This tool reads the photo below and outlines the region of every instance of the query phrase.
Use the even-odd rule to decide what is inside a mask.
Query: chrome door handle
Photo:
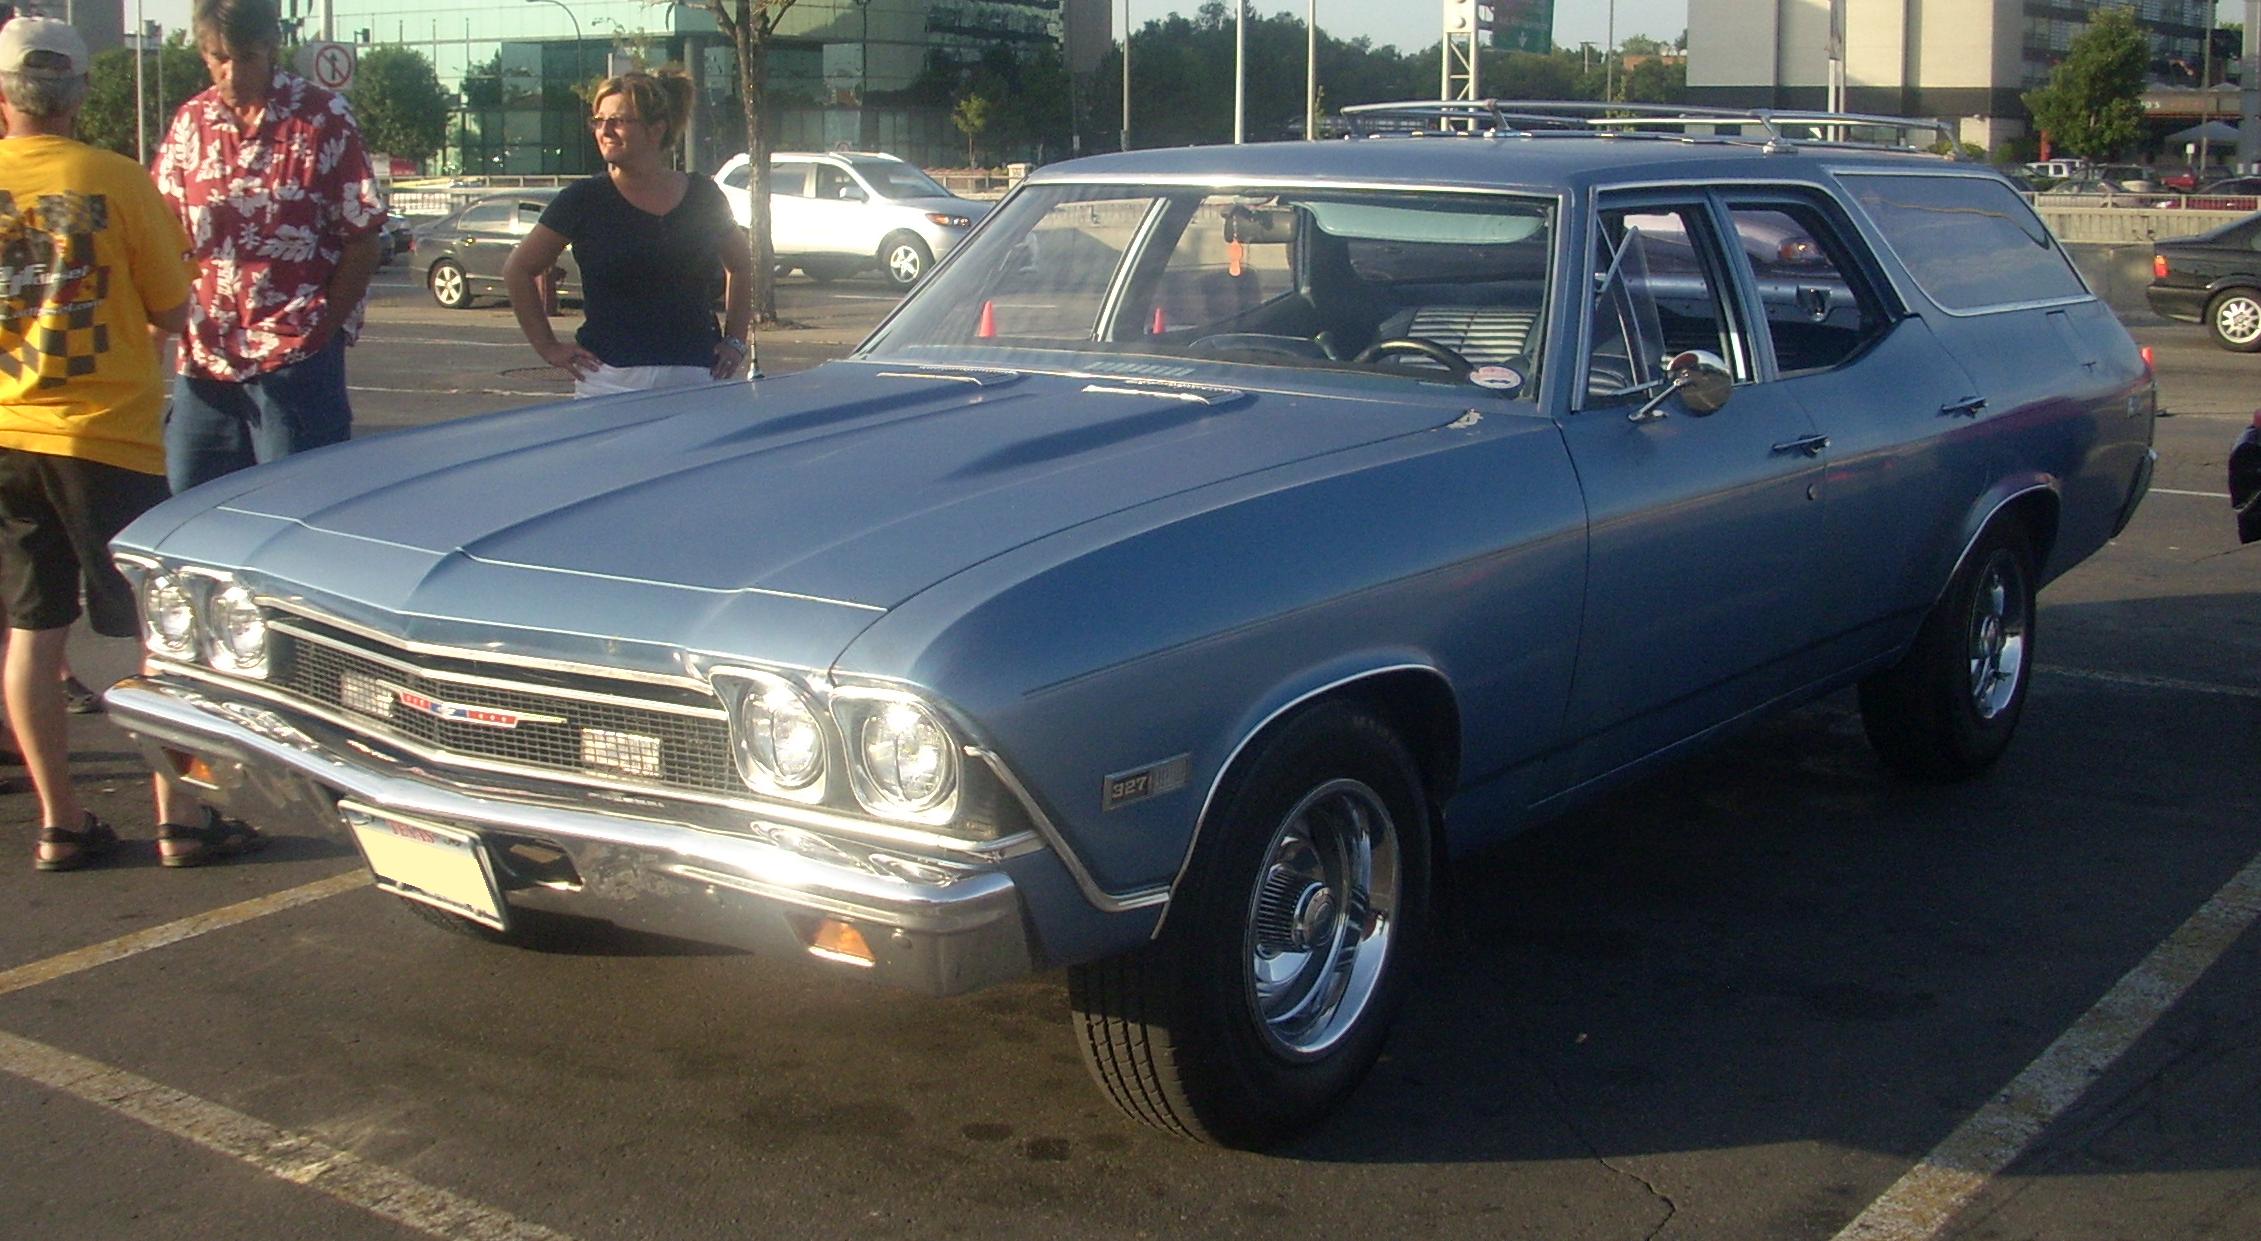
[[[1815,434],[1772,445],[1771,451],[1777,455],[1795,452],[1802,452],[1808,456],[1818,456],[1828,447],[1830,440],[1827,435]]]
[[[1987,403],[1985,397],[1973,396],[1949,402],[1940,406],[1939,413],[1943,416],[1955,416],[1974,417],[1985,410]]]

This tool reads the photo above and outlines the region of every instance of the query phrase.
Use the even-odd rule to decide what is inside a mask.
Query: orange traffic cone
[[[1168,329],[1164,308],[1157,303],[1152,316],[1149,332],[1150,336],[1159,336],[1165,334]]]
[[[976,335],[977,339],[993,339],[997,334],[993,301],[985,301],[980,314]]]

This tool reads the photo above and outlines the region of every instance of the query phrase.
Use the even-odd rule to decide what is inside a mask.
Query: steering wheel
[[[1429,340],[1408,337],[1385,339],[1374,343],[1358,354],[1354,361],[1358,363],[1370,363],[1389,356],[1411,354],[1423,356],[1444,366],[1457,378],[1465,380],[1472,374],[1475,365],[1453,350]]]

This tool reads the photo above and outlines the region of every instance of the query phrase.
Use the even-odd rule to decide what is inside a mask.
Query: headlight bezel
[[[755,793],[805,804],[822,804],[831,798],[836,784],[837,748],[828,723],[828,713],[808,686],[776,673],[740,667],[715,669],[708,678],[726,710],[733,762],[742,782]],[[748,712],[766,705],[772,713],[789,704],[806,714],[813,733],[814,770],[797,779],[775,762],[775,738],[766,748],[754,733]],[[765,749],[771,760],[764,764]]]
[[[156,656],[187,662],[196,661],[200,641],[201,621],[194,594],[181,573],[153,566],[136,588],[136,601],[139,611],[144,648]],[[169,637],[157,622],[160,613],[171,613],[177,610],[183,619],[177,637]],[[161,603],[156,598],[161,592],[171,598]]]
[[[956,820],[966,784],[966,747],[960,730],[945,712],[923,696],[899,689],[847,686],[835,688],[830,705],[846,752],[849,783],[858,803],[866,812],[891,821],[929,826],[948,825]],[[867,733],[873,726],[902,728],[906,723],[911,731],[923,726],[936,736],[931,747],[937,771],[931,790],[915,797],[899,793],[900,772],[891,777],[874,769],[867,743]],[[890,716],[901,723],[890,724]]]
[[[257,593],[240,580],[230,577],[214,579],[203,600],[199,618],[206,663],[215,670],[255,679],[265,679],[270,666],[271,650],[269,639],[267,609],[260,604]],[[238,648],[238,640],[230,636],[229,623],[242,612],[248,612],[257,632],[256,650],[248,654]]]
[[[255,680],[269,679],[274,653],[268,628],[272,610],[254,586],[230,571],[189,564],[161,562],[121,553],[116,563],[133,589],[142,648],[151,656],[167,662]],[[232,641],[221,610],[225,599],[225,608],[247,611],[258,636],[255,645]],[[185,620],[177,634],[159,622],[160,612],[175,614]]]

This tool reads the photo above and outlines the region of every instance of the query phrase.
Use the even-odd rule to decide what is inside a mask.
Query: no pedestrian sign
[[[296,59],[300,74],[320,87],[333,92],[343,92],[350,87],[356,65],[355,48],[349,44],[334,42],[312,42],[301,46]]]

